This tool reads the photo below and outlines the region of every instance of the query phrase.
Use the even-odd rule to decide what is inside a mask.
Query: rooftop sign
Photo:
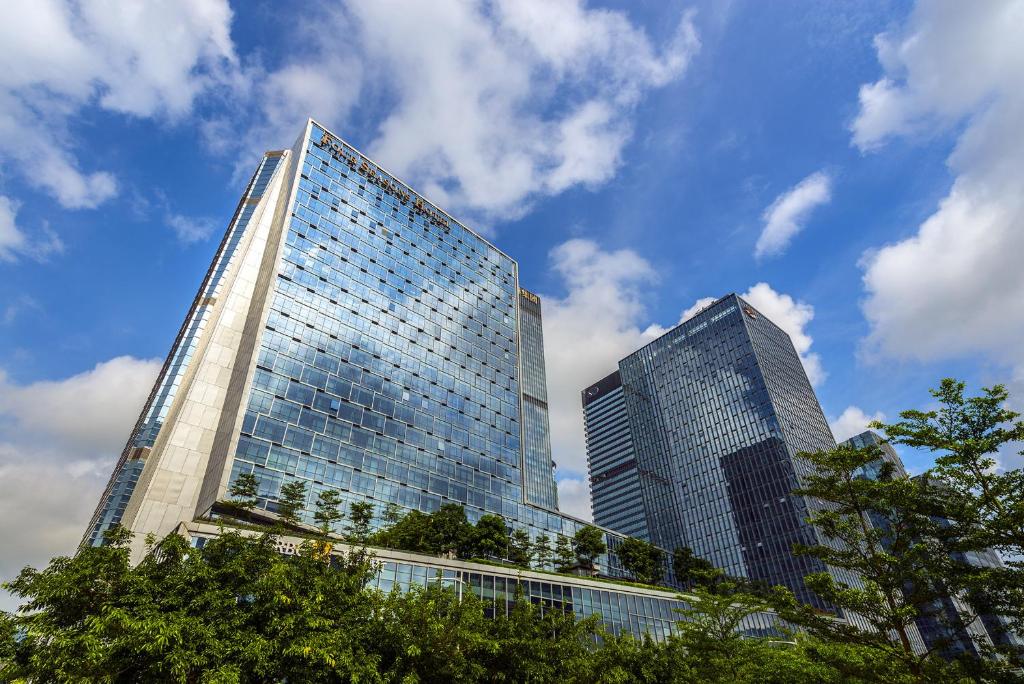
[[[350,148],[344,143],[325,131],[320,139],[316,144],[323,149],[328,150],[334,158],[344,163],[364,177],[370,182],[397,198],[403,206],[413,202],[409,212],[425,216],[431,224],[437,225],[448,231],[449,221],[447,216],[421,197],[411,192],[402,184],[394,180],[372,162]]]

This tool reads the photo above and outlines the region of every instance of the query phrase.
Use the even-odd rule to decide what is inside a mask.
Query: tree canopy
[[[597,616],[580,620],[572,609],[516,599],[508,612],[485,605],[472,591],[456,592],[439,584],[386,594],[367,588],[378,567],[364,543],[464,558],[489,557],[568,570],[591,566],[606,550],[602,531],[585,526],[572,538],[556,535],[553,556],[549,538],[508,529],[502,517],[487,514],[471,525],[461,505],[447,505],[432,513],[386,509],[387,526],[371,534],[372,505],[351,505],[346,537],[358,545],[342,554],[334,544],[341,500],[335,491],[318,494],[313,527],[300,527],[309,539],[292,556],[278,552],[277,535],[299,524],[307,490],[300,480],[285,484],[277,508],[282,523],[263,531],[225,529],[198,549],[175,534],[153,545],[138,566],[129,563],[130,534],[117,526],[107,532],[104,547],[82,547],[74,556],[56,558],[44,569],[27,568],[4,586],[22,601],[19,614],[0,613],[0,681],[193,682],[695,682],[1020,682],[1021,651],[1001,640],[980,658],[965,654],[948,662],[937,649],[923,654],[913,647],[915,620],[944,596],[955,595],[970,617],[987,612],[1007,617],[1023,632],[1024,584],[1020,562],[983,566],[968,561],[982,553],[1021,554],[1024,486],[1020,472],[1000,470],[998,459],[1024,437],[1024,424],[1006,407],[1007,393],[1000,385],[968,398],[963,384],[948,379],[933,393],[938,405],[931,411],[905,411],[896,423],[876,426],[895,444],[934,451],[937,465],[916,479],[906,479],[887,466],[878,447],[843,447],[804,456],[808,465],[798,491],[814,501],[809,514],[821,535],[821,543],[796,548],[853,577],[820,573],[806,577],[807,585],[829,604],[859,618],[847,623],[796,602],[791,591],[728,575],[683,546],[671,554],[675,576],[687,589],[675,631],[661,640],[608,633]],[[626,539],[615,549],[624,567],[641,581],[657,581],[665,562],[660,550],[643,541]],[[795,630],[753,634],[744,628],[753,613],[775,609]],[[253,480],[238,478],[230,491],[240,512],[255,498]]]

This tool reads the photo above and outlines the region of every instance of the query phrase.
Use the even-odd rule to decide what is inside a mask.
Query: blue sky
[[[131,14],[93,2],[44,1],[0,11],[0,117],[0,518],[4,520],[0,576],[70,549],[80,532],[204,272],[259,152],[291,145],[306,116],[314,116],[493,240],[520,263],[521,283],[544,297],[555,452],[565,508],[585,515],[587,505],[578,398],[580,388],[614,369],[615,361],[670,325],[702,298],[741,292],[791,333],[813,378],[824,410],[842,439],[871,417],[927,405],[929,388],[950,374],[977,385],[1005,382],[1024,396],[1024,276],[1017,262],[1024,251],[1024,145],[1018,129],[1024,113],[1024,48],[1015,37],[1024,25],[1023,2],[650,2],[378,3],[154,2]],[[928,467],[928,454],[903,453],[912,471]]]

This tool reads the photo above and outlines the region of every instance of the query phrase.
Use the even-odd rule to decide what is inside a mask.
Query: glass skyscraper
[[[649,538],[632,435],[625,409],[625,400],[619,371],[615,371],[582,392],[589,475],[594,520],[598,524],[644,540]]]
[[[520,287],[519,293],[520,333],[520,354],[522,375],[523,439],[523,464],[526,502],[557,511],[557,489],[553,475],[554,464],[551,453],[549,416],[543,339],[541,299],[535,294]]]
[[[787,334],[737,295],[722,298],[619,362],[623,401],[614,409],[619,421],[627,419],[641,497],[632,494],[632,474],[623,479],[621,489],[601,481],[603,431],[617,430],[588,421],[587,437],[595,510],[612,510],[624,517],[626,506],[643,515],[651,541],[668,550],[684,545],[730,574],[787,586],[802,600],[823,609],[832,609],[805,587],[803,579],[806,574],[828,570],[840,580],[857,587],[859,580],[812,558],[793,556],[793,544],[820,544],[819,532],[805,522],[815,502],[792,494],[806,468],[796,454],[834,447],[835,443],[800,360]],[[626,453],[629,447],[620,444],[618,453]]]
[[[86,534],[86,543],[100,543],[104,529],[117,522],[136,532],[138,558],[144,533],[168,534],[182,522],[210,516],[240,473],[254,473],[259,482],[259,509],[275,512],[282,484],[299,478],[308,484],[306,520],[320,491],[337,489],[347,501],[371,501],[379,518],[387,504],[429,512],[446,503],[462,503],[471,521],[492,512],[532,534],[571,535],[585,523],[559,513],[550,447],[539,298],[519,287],[517,262],[318,124],[310,120],[292,150],[268,153],[255,172]],[[618,572],[614,555],[598,559],[603,572]]]

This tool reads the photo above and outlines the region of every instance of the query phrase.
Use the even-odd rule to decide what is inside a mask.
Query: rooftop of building
[[[512,257],[499,248],[492,242],[462,222],[415,190],[411,185],[403,180],[361,151],[345,139],[320,122],[311,117],[307,119],[306,129],[307,133],[309,128],[314,125],[322,129],[330,135],[348,147],[363,159],[403,186],[412,195],[422,200],[451,221],[455,223],[478,239],[485,243],[500,254],[513,262],[518,274],[518,262]]]

